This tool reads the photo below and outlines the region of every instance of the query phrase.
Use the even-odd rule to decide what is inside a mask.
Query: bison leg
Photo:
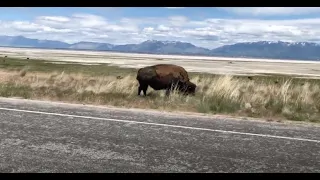
[[[144,88],[142,89],[145,96],[146,96],[147,88],[148,90],[148,85],[144,86],[146,87],[142,87]]]
[[[172,88],[167,88],[166,91],[165,95],[168,96],[170,95],[171,89]]]
[[[138,97],[140,94],[142,90],[143,92],[146,97],[146,92],[148,88],[148,84],[144,84],[142,82],[139,86],[138,91]]]
[[[166,90],[166,96],[169,96],[171,92],[175,90],[175,87],[176,89],[179,81],[177,80],[173,80],[171,84]]]

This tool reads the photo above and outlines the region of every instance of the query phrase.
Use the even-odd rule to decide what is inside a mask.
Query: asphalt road
[[[315,125],[300,125],[289,123],[279,123],[242,120],[219,119],[197,116],[183,116],[179,114],[159,113],[150,111],[130,110],[124,110],[113,108],[104,108],[89,106],[0,98],[0,172],[252,172],[256,173],[263,172],[320,172],[320,127]]]

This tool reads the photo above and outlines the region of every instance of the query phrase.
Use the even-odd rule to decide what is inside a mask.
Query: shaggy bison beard
[[[193,96],[195,95],[196,85],[193,83],[189,81],[185,82],[181,82],[177,85],[179,86],[178,89],[179,91],[185,95],[193,95]]]

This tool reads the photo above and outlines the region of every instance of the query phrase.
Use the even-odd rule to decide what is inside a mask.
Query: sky
[[[320,7],[95,7],[39,7],[35,8],[19,7],[14,7],[8,8],[0,7],[0,35],[14,36],[21,35],[30,38],[34,38],[44,40],[57,40],[69,43],[73,43],[82,41],[97,42],[116,44],[136,44],[148,40],[175,41],[189,42],[197,46],[213,49],[220,46],[242,42],[269,41],[306,42],[313,42],[320,43]]]

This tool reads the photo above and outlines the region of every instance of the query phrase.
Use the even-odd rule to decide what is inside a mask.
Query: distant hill
[[[71,44],[67,47],[70,49],[77,49],[82,50],[80,49],[87,50],[109,50],[113,48],[114,46],[114,45],[106,43],[102,43],[88,42],[79,42],[77,43]]]
[[[198,47],[192,44],[188,43],[173,41],[161,41],[149,40],[139,44],[135,44],[121,45],[115,46],[111,49],[114,51],[127,52],[150,53],[157,54],[176,54],[201,55],[205,55],[210,53],[210,50],[205,48]]]
[[[267,41],[263,41],[242,43],[238,43],[231,45],[227,45],[212,49],[202,48],[186,42],[172,41],[162,41],[150,40],[137,44],[114,45],[109,43],[81,42],[70,44],[59,41],[45,40],[32,39],[21,36],[0,36],[0,46],[19,47],[47,48],[54,49],[65,49],[86,50],[109,51],[121,52],[140,53],[160,54],[183,55],[194,55],[213,56],[236,57],[268,58],[275,59],[293,59],[316,60],[320,60],[320,45],[315,43],[305,42],[299,42],[293,43],[278,41],[279,42]]]
[[[260,42],[239,43],[231,45],[226,45],[212,50],[210,55],[230,56],[235,57],[244,57],[265,58],[288,59],[294,59],[315,60],[320,60],[320,45],[315,43],[303,42],[299,42],[293,43],[278,41],[279,42],[263,41],[258,41]]]
[[[42,40],[26,38],[22,36],[0,36],[0,45],[2,46],[21,47],[29,47],[48,48],[67,48],[71,45],[70,44],[58,41],[46,40]]]

